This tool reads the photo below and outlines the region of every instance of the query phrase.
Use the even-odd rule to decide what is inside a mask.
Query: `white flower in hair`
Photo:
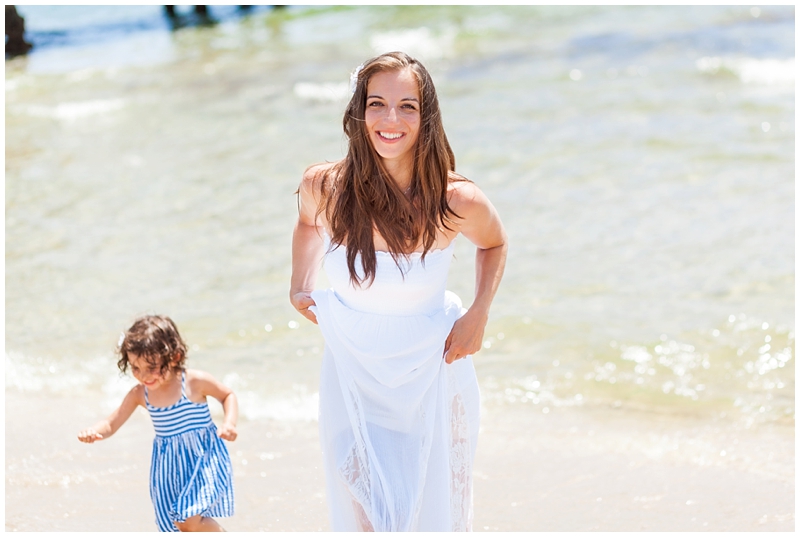
[[[351,94],[354,94],[356,90],[358,80],[358,76],[360,72],[365,65],[361,64],[351,73],[350,78],[350,90]]]
[[[117,347],[120,348],[121,348],[123,343],[125,339],[125,333],[123,332],[121,332],[118,340]]]

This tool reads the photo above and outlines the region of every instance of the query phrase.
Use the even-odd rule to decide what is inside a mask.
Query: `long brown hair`
[[[317,214],[325,212],[333,248],[346,244],[346,256],[351,282],[357,286],[374,281],[377,263],[373,237],[374,229],[383,237],[395,262],[400,267],[400,257],[406,257],[421,242],[423,247],[422,260],[436,242],[437,230],[443,227],[448,229],[457,215],[447,203],[447,186],[450,181],[466,179],[455,174],[455,158],[444,130],[436,91],[429,73],[419,61],[402,52],[389,52],[366,61],[358,73],[354,93],[344,113],[343,127],[349,143],[347,156],[325,173],[320,183],[323,200]],[[365,125],[365,115],[368,81],[376,73],[398,71],[407,68],[413,72],[418,83],[420,96],[420,129],[414,152],[412,178],[408,198],[391,178],[370,140]],[[359,277],[355,267],[356,257],[360,254],[363,277]]]

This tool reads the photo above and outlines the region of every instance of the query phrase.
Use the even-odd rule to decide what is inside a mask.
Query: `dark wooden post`
[[[5,31],[7,38],[5,50],[6,54],[11,57],[25,54],[34,46],[24,39],[25,26],[24,25],[24,18],[19,15],[14,5],[5,5]]]

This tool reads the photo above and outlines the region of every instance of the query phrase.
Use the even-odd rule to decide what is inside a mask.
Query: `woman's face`
[[[384,160],[395,160],[400,161],[412,159],[416,142],[419,134],[421,102],[418,83],[416,77],[408,67],[397,71],[379,72],[370,78],[367,85],[367,95],[365,115],[365,123],[373,147]]]

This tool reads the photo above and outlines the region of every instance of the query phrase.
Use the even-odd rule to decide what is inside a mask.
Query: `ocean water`
[[[6,393],[81,394],[113,408],[133,381],[116,373],[114,348],[120,333],[141,313],[164,313],[174,318],[190,347],[189,365],[210,371],[238,391],[245,420],[314,421],[317,413],[317,378],[324,343],[317,328],[294,311],[288,301],[291,232],[296,218],[295,188],[308,164],[341,158],[347,145],[340,128],[350,73],[363,59],[399,48],[424,60],[436,83],[458,171],[475,181],[496,205],[511,241],[505,278],[495,300],[482,351],[475,356],[484,405],[499,411],[507,404],[549,414],[560,408],[617,408],[711,420],[729,427],[794,426],[795,391],[795,162],[794,10],[793,6],[632,7],[322,7],[258,8],[244,14],[231,7],[209,7],[218,23],[172,29],[158,6],[97,7],[19,6],[36,49],[28,56],[5,61]],[[459,238],[448,284],[469,305],[474,283],[473,246]]]

